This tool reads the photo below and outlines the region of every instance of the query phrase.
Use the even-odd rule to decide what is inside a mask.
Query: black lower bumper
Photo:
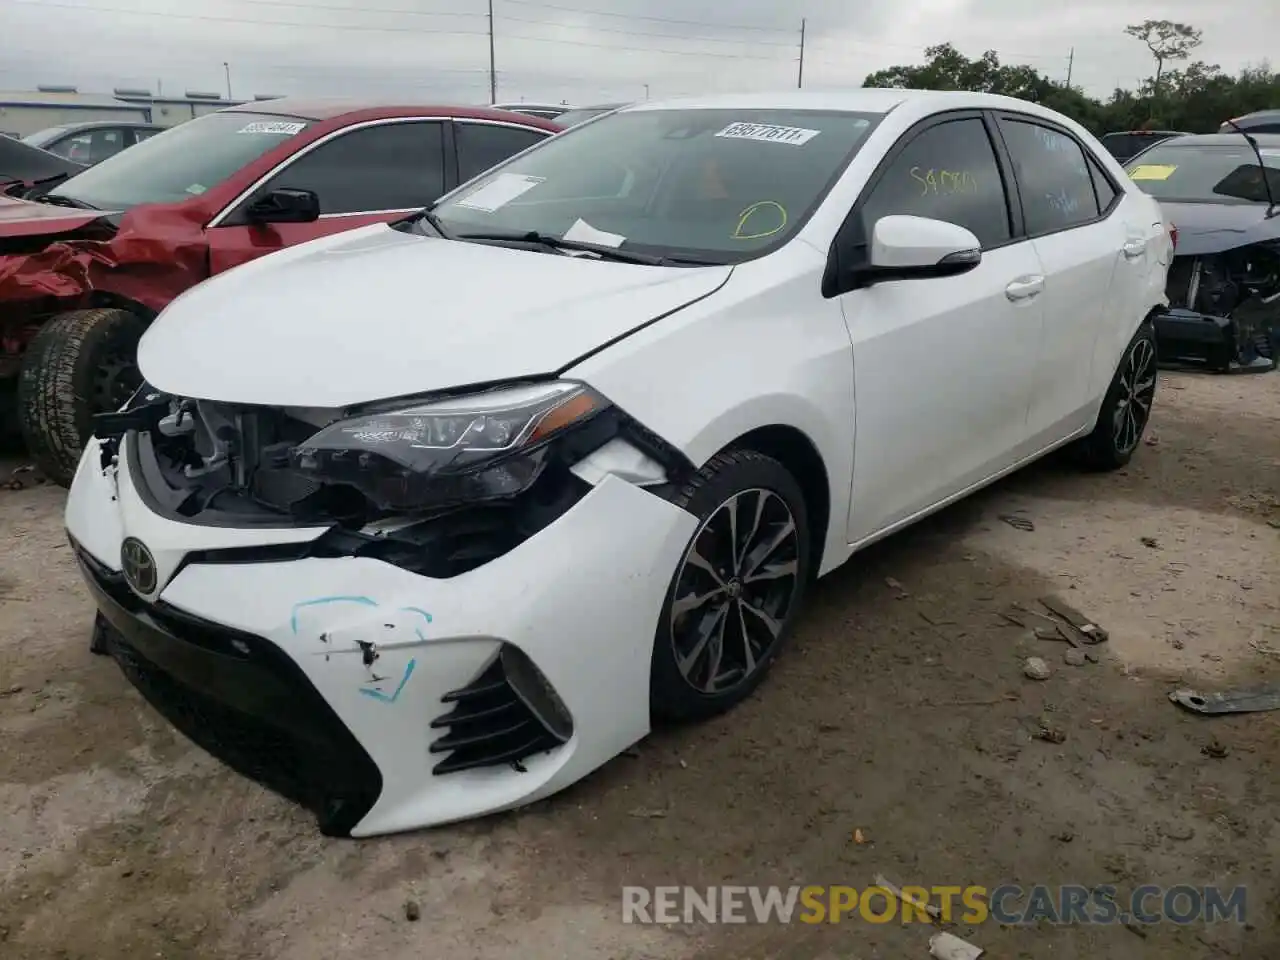
[[[1277,354],[1280,350],[1277,331],[1267,330],[1243,343],[1235,320],[1180,308],[1173,308],[1157,315],[1154,321],[1158,356],[1162,365],[1188,366],[1219,372],[1264,372],[1275,369]]]
[[[346,836],[370,810],[381,793],[382,779],[376,764],[290,657],[266,639],[198,618],[163,603],[146,604],[131,591],[120,575],[108,570],[79,547],[77,557],[99,610],[94,642],[115,659],[126,676],[149,703],[189,739],[242,774],[314,812],[325,835]]]

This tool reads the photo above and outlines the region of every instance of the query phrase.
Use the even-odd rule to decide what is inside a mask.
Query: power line
[[[341,12],[392,14],[419,17],[445,17],[482,19],[486,15],[481,13],[454,11],[427,11],[398,8],[388,8],[344,5],[328,5],[299,2],[295,0],[236,0],[236,2],[254,6],[266,6]],[[87,5],[85,9],[93,9]]]
[[[429,33],[434,36],[487,36],[487,31],[460,31],[456,30],[442,31],[400,27],[379,27],[355,24],[343,24],[251,19],[154,11],[94,5],[61,3],[48,0],[3,0],[7,3],[37,6],[43,8],[52,8],[74,10],[82,12],[107,12],[146,17],[260,26],[279,26],[387,33]],[[359,12],[357,8],[351,8],[352,12]]]
[[[730,29],[759,31],[783,34],[791,34],[796,31],[787,28],[680,19],[640,15],[624,14],[608,11],[546,3],[536,0],[501,0],[501,2],[596,16],[634,20],[642,20],[656,22]]]
[[[607,50],[639,52],[662,55],[678,55],[743,60],[765,61],[776,63],[789,63],[791,59],[744,54],[716,53],[704,51],[686,51],[672,50],[653,47],[640,47],[600,44],[581,41],[540,37],[532,37],[521,34],[504,34],[502,39],[508,39],[557,44],[563,44]]]
[[[745,40],[734,38],[722,38],[699,36],[684,36],[666,33],[651,33],[620,29],[605,28],[592,25],[556,23],[543,20],[532,20],[503,14],[500,19],[509,22],[516,22],[563,29],[587,30],[594,33],[622,34],[620,35],[657,38],[666,40],[758,45],[784,47],[793,49],[797,46],[795,42],[787,43],[769,40]]]

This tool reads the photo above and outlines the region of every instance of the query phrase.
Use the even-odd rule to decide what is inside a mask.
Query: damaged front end
[[[1217,252],[1203,252],[1175,257],[1169,271],[1167,285],[1170,309],[1155,321],[1160,362],[1226,373],[1266,372],[1275,369],[1280,347],[1280,238]]]
[[[660,462],[674,462],[667,448],[588,387],[566,380],[515,385],[462,396],[441,396],[345,411],[250,406],[174,397],[144,387],[123,411],[94,418],[104,471],[113,469],[122,459],[141,498],[154,513],[179,522],[238,528],[329,526],[328,532],[313,542],[254,549],[264,560],[346,556],[375,558],[430,578],[450,578],[504,555],[564,514],[588,492],[592,484],[575,474],[573,467],[611,441],[622,437]]]

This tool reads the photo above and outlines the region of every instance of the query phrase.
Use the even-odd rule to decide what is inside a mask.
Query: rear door
[[[1015,175],[1024,223],[1046,277],[1044,297],[1045,319],[1027,425],[1033,443],[1049,444],[1083,427],[1093,414],[1096,383],[1109,381],[1112,371],[1094,369],[1095,347],[1104,331],[1119,329],[1125,322],[1136,328],[1133,297],[1128,295],[1145,271],[1150,223],[1128,222],[1140,213],[1072,133],[1047,121],[1013,113],[999,113],[998,127]]]
[[[212,273],[218,273],[262,255],[306,241],[372,223],[390,221],[425,206],[443,194],[446,182],[443,120],[435,118],[376,121],[351,127],[311,144],[273,170],[233,208],[216,217],[208,231]],[[246,218],[247,207],[259,197],[276,188],[311,190],[320,198],[321,216],[315,223],[253,224]]]
[[[499,163],[545,139],[552,134],[548,131],[519,125],[485,120],[455,119],[453,125],[457,164],[457,184],[464,183],[483,173]]]

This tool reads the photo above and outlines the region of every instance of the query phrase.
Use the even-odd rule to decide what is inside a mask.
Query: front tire
[[[145,328],[144,320],[127,310],[112,308],[98,308],[68,312],[52,318],[30,343],[23,359],[18,388],[18,419],[30,457],[50,480],[68,487],[92,429],[92,418],[96,413],[118,411],[142,382],[136,361],[136,348]]]
[[[1106,471],[1120,469],[1128,464],[1141,441],[1149,420],[1157,383],[1157,352],[1154,328],[1149,320],[1143,322],[1126,348],[1103,401],[1094,430],[1080,442],[1079,451],[1086,467],[1093,470]]]
[[[721,713],[748,696],[762,680],[786,640],[800,608],[810,572],[810,535],[805,501],[798,483],[781,463],[754,450],[738,449],[716,455],[679,493],[673,502],[697,516],[700,522],[671,580],[655,636],[650,679],[650,711],[656,719],[675,721],[698,719]]]

